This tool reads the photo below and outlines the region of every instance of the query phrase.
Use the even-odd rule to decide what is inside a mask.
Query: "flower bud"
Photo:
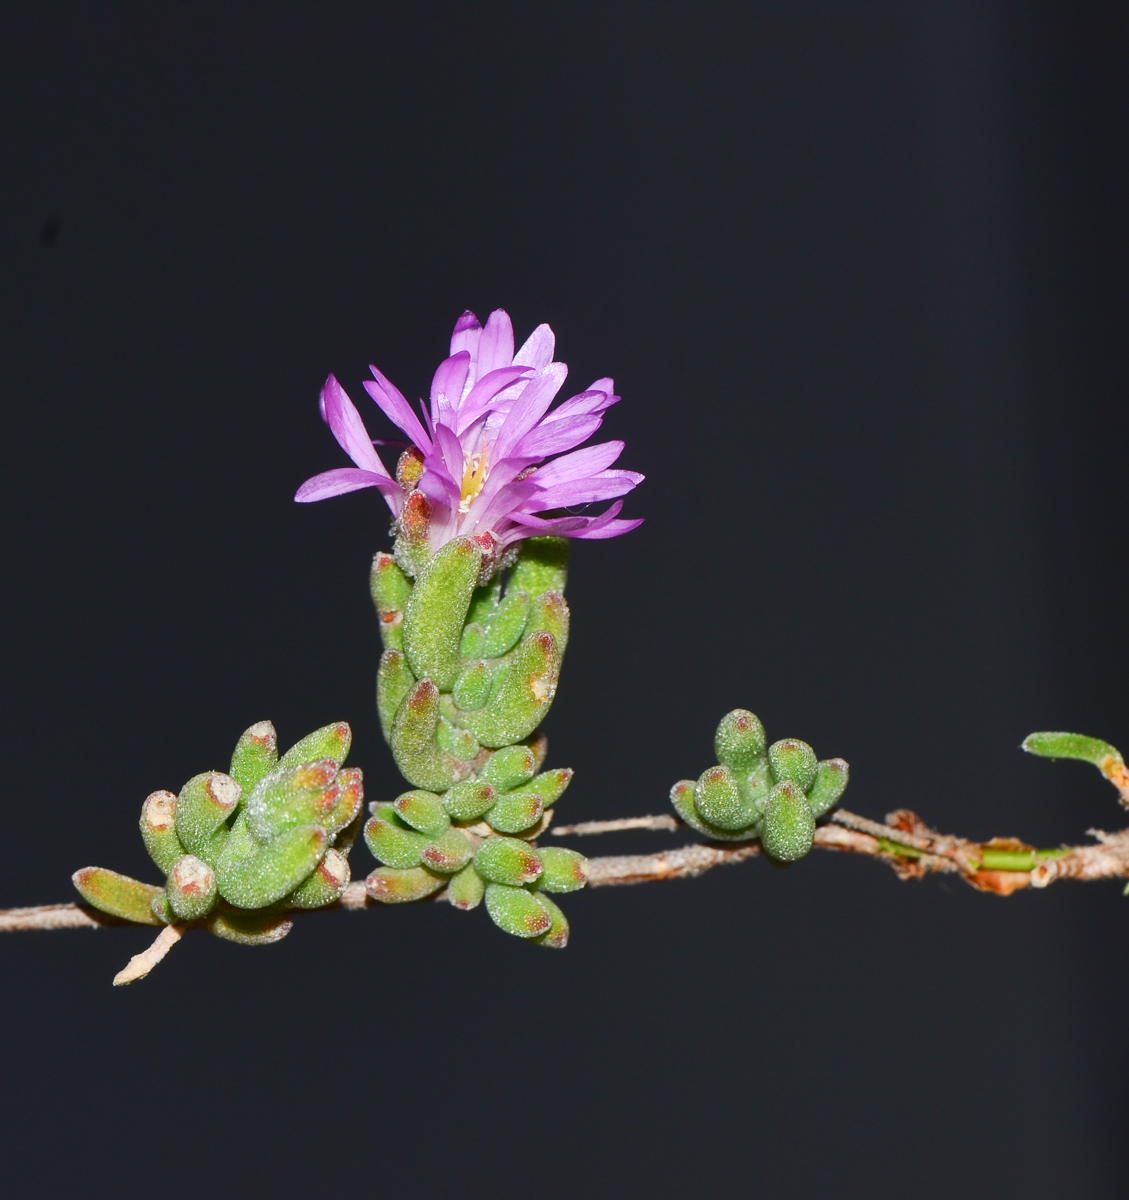
[[[726,715],[719,724],[715,737],[715,749],[718,761],[738,774],[745,774],[753,769],[764,755],[766,746],[766,734],[762,724],[755,714],[743,709],[735,709]]]
[[[518,886],[536,881],[543,872],[543,863],[539,853],[519,839],[504,837],[489,837],[479,846],[474,859],[474,867],[486,882]]]
[[[237,743],[231,761],[230,774],[242,788],[244,795],[249,794],[257,782],[277,766],[278,754],[277,734],[271,721],[260,721],[253,725],[242,734]]]
[[[796,783],[802,791],[807,792],[814,782],[817,768],[817,761],[815,753],[811,746],[798,739],[784,739],[773,743],[768,750],[768,759],[773,779],[777,784],[787,779]]]
[[[565,893],[575,891],[584,887],[588,880],[588,862],[584,855],[572,850],[561,847],[548,847],[537,850],[543,864],[543,871],[537,882],[538,890],[556,893]]]
[[[553,922],[547,906],[540,897],[522,888],[495,883],[491,883],[486,886],[485,899],[487,910],[495,924],[504,931],[518,937],[535,938],[550,931]]]
[[[804,857],[812,847],[815,828],[815,818],[806,797],[796,782],[785,779],[773,788],[764,812],[761,840],[766,853],[775,860],[782,862],[796,861]]]
[[[157,791],[150,794],[144,802],[139,823],[143,841],[150,856],[162,872],[166,874],[171,870],[172,866],[185,852],[175,831],[175,812],[177,797],[169,791]]]
[[[165,890],[169,905],[177,917],[186,921],[198,920],[207,915],[214,906],[217,898],[216,875],[211,866],[192,854],[184,854],[173,866],[169,873]]]

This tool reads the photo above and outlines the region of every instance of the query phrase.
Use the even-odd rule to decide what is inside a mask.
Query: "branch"
[[[931,872],[954,873],[979,890],[1004,895],[1028,886],[1042,888],[1059,879],[1129,878],[1129,829],[1113,834],[1090,830],[1099,844],[1040,851],[1016,838],[994,838],[984,843],[935,831],[910,810],[902,809],[888,815],[883,824],[842,809],[815,830],[814,844],[820,848],[873,857],[888,864],[903,879],[920,878]],[[589,886],[605,886],[695,876],[715,866],[738,862],[762,852],[759,841],[734,844],[696,844],[654,855],[613,856],[589,858]],[[552,835],[593,835],[625,829],[669,830],[688,827],[666,814],[557,827]]]
[[[1006,895],[1028,886],[1043,888],[1060,879],[1087,881],[1106,878],[1129,878],[1129,829],[1112,833],[1090,830],[1097,843],[1042,851],[1014,838],[994,838],[984,843],[935,831],[908,809],[888,814],[885,824],[839,809],[815,830],[814,845],[823,849],[867,856],[886,863],[903,879],[916,879],[934,872],[957,874],[976,889]],[[655,854],[591,857],[588,887],[605,887],[699,876],[714,867],[740,862],[763,853],[759,840],[728,844],[694,843]],[[76,902],[0,910],[0,932],[33,931],[131,925]],[[607,820],[556,827],[552,835],[586,836],[637,829],[673,832],[687,827],[671,814]],[[179,923],[165,927],[148,949],[135,957],[115,979],[115,985],[130,982],[147,974],[191,926]],[[366,893],[364,881],[354,881],[331,908],[355,911],[377,906]],[[445,889],[431,898],[444,899]]]

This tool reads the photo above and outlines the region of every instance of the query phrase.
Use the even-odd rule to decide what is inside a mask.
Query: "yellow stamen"
[[[465,514],[474,500],[482,489],[487,477],[487,466],[484,454],[478,454],[468,458],[461,486],[461,493],[459,509],[460,513]]]

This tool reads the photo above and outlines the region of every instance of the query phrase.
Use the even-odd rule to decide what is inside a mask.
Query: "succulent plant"
[[[338,900],[351,879],[347,857],[364,817],[362,771],[341,766],[351,746],[351,727],[339,721],[309,734],[279,758],[276,731],[268,720],[252,725],[238,740],[228,773],[209,771],[191,778],[178,793],[154,791],[141,806],[140,829],[147,851],[166,879],[163,886],[144,883],[101,867],[87,867],[73,874],[74,885],[88,903],[108,914],[141,924],[160,925],[175,921],[203,923],[215,935],[244,944],[266,944],[282,939],[291,929],[288,911],[322,907]]]
[[[567,541],[557,537],[528,538],[512,560],[503,586],[504,562],[497,564],[475,538],[457,537],[426,558],[428,501],[421,492],[412,492],[402,510],[395,552],[375,555],[370,587],[385,647],[378,670],[377,698],[382,727],[400,771],[413,788],[389,803],[375,804],[363,830],[367,845],[382,866],[369,875],[365,885],[371,898],[390,904],[421,899],[443,889],[453,906],[467,911],[485,901],[487,911],[501,930],[558,948],[567,943],[568,922],[547,894],[575,890],[587,882],[586,860],[575,851],[537,849],[533,839],[549,825],[552,807],[573,777],[570,769],[541,770],[548,744],[535,730],[552,706],[568,636],[569,612],[563,595],[567,571]]]
[[[671,789],[671,799],[678,816],[691,827],[715,840],[738,841],[760,838],[767,855],[779,862],[793,862],[805,856],[812,847],[816,820],[829,811],[840,799],[848,783],[848,764],[840,758],[819,761],[810,745],[798,739],[784,739],[768,745],[763,724],[752,712],[736,708],[721,720],[715,738],[715,751],[720,762],[702,773],[697,781],[682,780]]]

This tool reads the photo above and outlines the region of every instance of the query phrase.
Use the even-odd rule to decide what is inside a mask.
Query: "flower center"
[[[485,454],[480,452],[467,458],[461,486],[459,513],[465,515],[486,482],[488,471]]]

